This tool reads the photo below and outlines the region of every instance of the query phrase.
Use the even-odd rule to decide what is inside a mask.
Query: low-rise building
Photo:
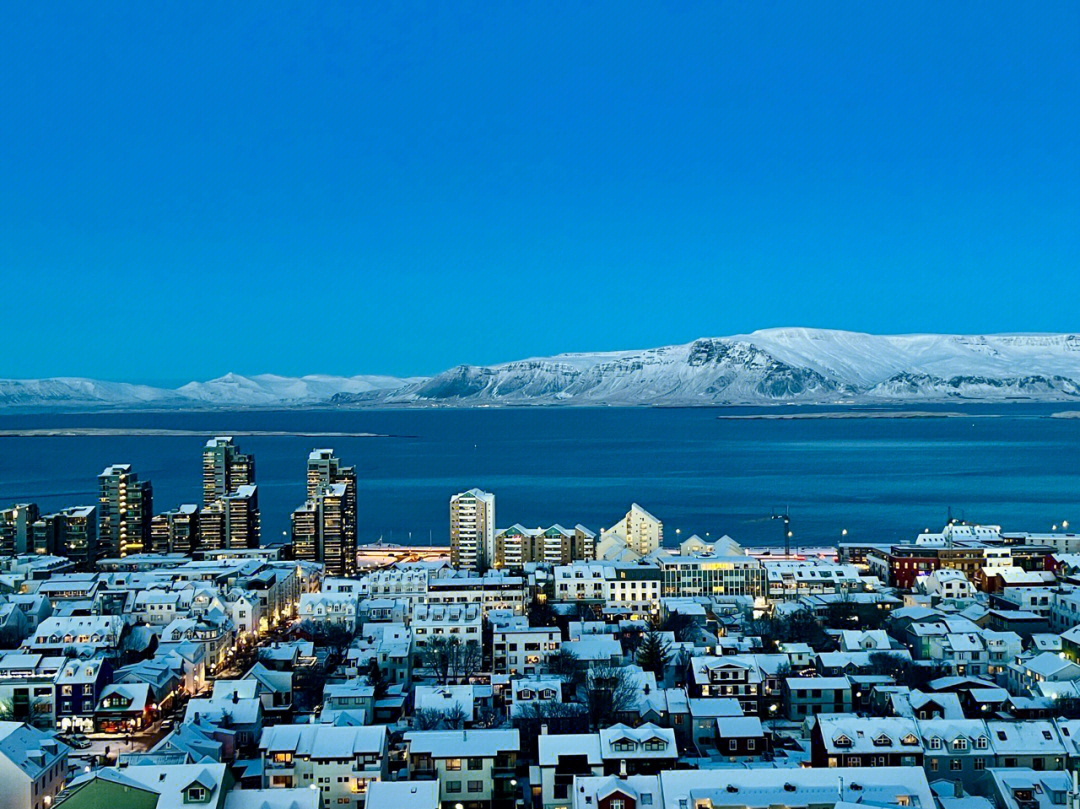
[[[518,730],[488,729],[471,729],[459,731],[412,731],[405,734],[406,760],[410,778],[423,780],[437,777],[440,787],[440,802],[443,809],[450,809],[460,803],[466,809],[488,809],[493,804],[515,799],[517,787],[511,783],[515,778],[520,740]]]
[[[47,809],[61,791],[68,775],[68,760],[69,748],[55,739],[52,735],[18,721],[0,721],[0,806],[13,808]]]
[[[493,648],[492,659],[494,673],[529,676],[544,672],[550,657],[558,654],[561,646],[561,631],[556,627],[522,627],[501,629],[493,631]]]
[[[287,724],[268,727],[263,730],[259,742],[259,749],[263,765],[265,787],[310,788],[321,793],[324,807],[333,806],[353,807],[364,806],[368,787],[371,782],[386,780],[388,772],[387,756],[388,746],[386,726],[337,726],[325,724]]]

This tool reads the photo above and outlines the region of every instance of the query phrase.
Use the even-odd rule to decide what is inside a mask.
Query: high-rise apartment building
[[[155,553],[180,553],[189,554],[199,546],[199,507],[194,504],[184,504],[173,510],[154,516],[151,523],[151,537],[150,550]]]
[[[240,485],[234,493],[227,495],[224,499],[227,509],[226,535],[228,548],[257,548],[260,543],[260,517],[258,505],[257,487],[253,485]]]
[[[20,503],[0,511],[0,556],[12,556],[33,552],[32,535],[32,527],[39,517],[39,510],[37,505],[33,503]]]
[[[199,512],[199,547],[203,550],[214,550],[258,547],[260,543],[260,518],[258,504],[257,487],[253,485],[239,486],[236,492],[213,502]]]
[[[130,464],[116,464],[106,468],[99,477],[98,534],[98,548],[104,554],[111,557],[121,557],[144,551],[149,543],[152,508],[152,487],[149,481],[139,481],[136,473],[131,470]]]
[[[96,509],[92,505],[67,508],[59,512],[42,516],[32,525],[32,552],[43,555],[58,555],[67,557],[82,569],[90,569],[98,558],[97,527]]]
[[[242,454],[229,436],[219,436],[210,439],[205,446],[203,452],[203,473],[204,507],[237,491],[240,486],[255,485],[255,460],[253,455]]]
[[[309,453],[307,471],[307,501],[292,514],[292,534],[294,555],[299,559],[324,563],[327,575],[352,576],[356,569],[357,523],[356,477],[354,468],[341,466],[332,449],[318,449]]]
[[[450,528],[451,562],[454,567],[472,570],[484,570],[493,564],[495,555],[494,531],[495,495],[475,488],[462,493],[453,495],[450,499]]]

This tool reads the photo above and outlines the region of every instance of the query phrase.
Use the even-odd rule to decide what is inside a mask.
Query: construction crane
[[[784,540],[785,556],[790,556],[791,552],[791,544],[792,532],[790,526],[790,516],[789,507],[785,507],[784,511],[781,513],[775,510],[767,517],[756,518],[744,521],[746,523],[757,523],[774,520],[782,520],[784,529]]]
[[[785,507],[784,513],[779,513],[775,512],[771,514],[770,519],[775,520],[782,520],[784,527],[784,537],[785,557],[790,557],[791,553],[791,544],[792,532],[790,526],[790,517],[789,508]]]

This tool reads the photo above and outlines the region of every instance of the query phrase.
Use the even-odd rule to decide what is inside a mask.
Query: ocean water
[[[205,431],[206,436],[244,430],[372,432],[384,437],[241,436],[236,439],[243,451],[255,453],[265,542],[279,541],[288,529],[290,511],[304,500],[305,457],[311,448],[329,446],[358,470],[360,539],[420,543],[448,541],[448,496],[474,485],[497,493],[497,525],[584,524],[597,530],[618,520],[635,500],[664,521],[668,545],[693,533],[715,537],[726,533],[749,546],[782,543],[782,522],[767,519],[774,510],[790,509],[794,543],[835,543],[846,528],[848,540],[897,541],[942,525],[951,506],[954,515],[1017,530],[1044,531],[1066,519],[1080,529],[1080,419],[1049,418],[1064,405],[964,406],[964,417],[924,419],[809,419],[793,421],[717,419],[719,414],[772,414],[796,410],[607,408],[430,409],[426,410],[0,415],[0,430],[77,427],[158,428]],[[96,476],[109,463],[127,462],[153,483],[156,512],[201,499],[201,450],[205,436],[120,436],[0,437],[0,504],[33,500],[46,510],[96,502]]]

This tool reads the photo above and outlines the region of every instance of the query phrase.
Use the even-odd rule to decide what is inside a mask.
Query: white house
[[[68,747],[56,741],[51,735],[19,722],[0,722],[0,807],[35,809],[47,809],[63,787],[68,774]]]
[[[311,788],[321,792],[324,806],[358,807],[363,805],[370,782],[386,780],[388,769],[387,759],[388,747],[387,728],[383,726],[338,726],[323,724],[269,726],[263,730],[259,744],[264,770],[264,787]]]

